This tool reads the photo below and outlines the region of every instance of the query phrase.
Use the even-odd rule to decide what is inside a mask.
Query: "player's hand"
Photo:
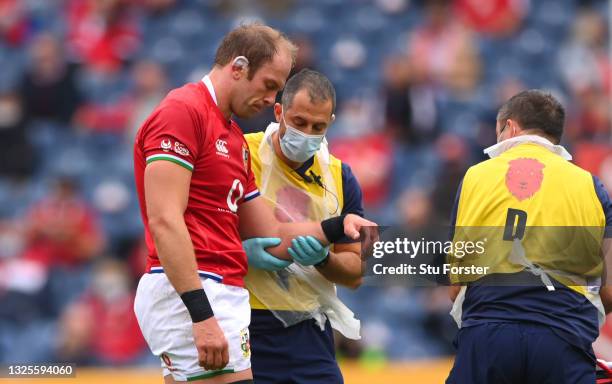
[[[349,214],[345,216],[343,223],[344,225],[344,231],[345,235],[354,240],[360,239],[360,232],[364,229],[365,234],[369,235],[369,232],[378,232],[377,228],[377,224],[373,222],[354,214]],[[369,228],[373,229],[375,231],[369,230],[365,230]]]
[[[324,260],[328,256],[329,250],[329,246],[324,246],[315,238],[311,236],[299,236],[292,240],[292,246],[287,251],[292,256],[293,260],[304,266],[309,266],[317,264]]]
[[[198,354],[199,365],[203,367],[207,370],[218,370],[223,368],[229,363],[229,357],[228,344],[224,334],[219,326],[214,316],[205,320],[193,324],[193,335]]]
[[[361,240],[361,248],[362,256],[370,254],[373,244],[379,240],[379,229],[377,224],[354,214],[347,214],[344,219],[344,231],[345,235],[354,240]]]
[[[281,242],[281,238],[252,238],[242,242],[243,247],[247,255],[249,266],[255,268],[271,271],[275,271],[282,270],[288,266],[293,262],[280,259],[272,255],[265,250],[265,248],[278,246]]]

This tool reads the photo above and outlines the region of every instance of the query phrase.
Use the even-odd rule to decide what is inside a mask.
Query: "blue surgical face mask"
[[[288,125],[283,115],[286,130],[280,141],[280,147],[284,155],[290,160],[301,163],[305,162],[313,156],[319,149],[325,135],[312,135],[306,134],[293,127]]]

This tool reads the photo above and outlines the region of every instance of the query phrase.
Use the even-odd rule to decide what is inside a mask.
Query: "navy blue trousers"
[[[595,384],[595,361],[591,351],[584,351],[567,342],[549,327],[536,324],[514,323],[488,323],[490,324],[461,328],[456,339],[457,353],[454,364],[446,383],[451,384]]]
[[[314,320],[307,320],[286,328],[275,318],[271,312],[263,310],[252,310],[252,317],[250,329],[251,361],[255,384],[343,384],[343,378],[335,357],[335,352],[333,334],[329,321],[326,322],[325,331],[321,330]]]

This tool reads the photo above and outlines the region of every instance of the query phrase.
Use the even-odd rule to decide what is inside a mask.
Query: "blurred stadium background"
[[[610,43],[612,3],[601,0],[179,0],[0,0],[0,363],[74,362],[94,369],[78,371],[82,382],[160,381],[157,359],[151,356],[141,336],[132,309],[135,285],[144,267],[141,220],[133,184],[132,147],[134,134],[142,121],[169,89],[201,78],[208,70],[221,37],[240,22],[261,21],[286,32],[300,47],[296,71],[306,66],[323,72],[333,81],[338,91],[338,119],[328,133],[333,152],[351,165],[363,188],[367,215],[382,223],[424,235],[447,222],[457,185],[468,166],[484,159],[481,149],[495,143],[495,114],[501,102],[523,88],[545,88],[561,99],[568,112],[565,141],[580,166],[600,176],[612,193],[612,49]],[[455,325],[447,314],[451,306],[444,288],[428,289],[379,282],[339,293],[363,322],[363,338],[359,343],[338,339],[338,348],[347,382],[442,382],[451,366]],[[612,359],[612,325],[606,326],[596,348],[602,356]],[[246,132],[263,130],[273,116],[269,110],[261,118],[240,122]],[[116,374],[118,367],[133,372]]]

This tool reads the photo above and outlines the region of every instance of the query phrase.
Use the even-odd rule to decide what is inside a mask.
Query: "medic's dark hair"
[[[283,92],[281,101],[284,108],[288,109],[291,107],[294,97],[301,89],[307,89],[311,102],[315,103],[319,103],[331,100],[332,102],[332,115],[335,111],[336,105],[336,93],[334,87],[328,78],[319,72],[309,69],[302,69],[301,71],[294,75],[287,81]]]
[[[516,121],[523,130],[536,130],[541,132],[552,140],[556,145],[560,142],[562,137],[565,118],[565,111],[561,103],[550,94],[536,89],[521,92],[511,97],[499,110],[497,120],[502,127],[507,119],[512,119]]]

